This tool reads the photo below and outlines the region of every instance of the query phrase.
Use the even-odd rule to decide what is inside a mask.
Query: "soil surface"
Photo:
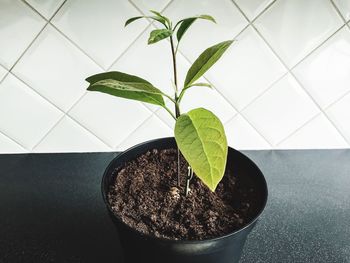
[[[194,175],[190,183],[190,191],[187,198],[184,193],[184,187],[188,164],[181,156],[181,187],[177,188],[177,151],[173,149],[158,150],[154,149],[140,156],[136,159],[114,170],[115,184],[110,187],[108,198],[113,211],[123,222],[142,233],[168,239],[183,240],[202,240],[222,236],[240,228],[248,222],[255,213],[253,205],[256,194],[254,189],[245,187],[240,181],[240,176],[227,171],[223,179],[219,184],[215,192],[212,192]]]

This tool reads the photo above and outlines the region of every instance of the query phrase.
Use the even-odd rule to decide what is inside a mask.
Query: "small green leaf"
[[[139,19],[144,18],[144,16],[136,16],[138,17],[133,17],[129,19],[126,21],[124,26],[126,27],[126,26],[135,21]]]
[[[211,21],[215,23],[216,23],[215,19],[212,16],[208,15],[200,15],[198,16],[192,17],[181,20],[176,24],[175,29],[180,23],[180,26],[177,32],[177,39],[179,43],[184,34],[193,23],[198,19],[203,19]]]
[[[157,105],[163,106],[165,105],[162,92],[147,81],[139,77],[120,72],[107,72],[95,75],[94,75],[86,79],[90,84],[88,88],[89,91],[96,91],[108,94],[119,97],[140,101]]]
[[[197,108],[185,114],[180,115],[176,122],[175,129],[175,138],[178,146],[181,152],[197,176],[213,191],[214,191],[224,175],[226,165],[228,148],[227,141],[223,126],[219,119],[211,112],[202,108]]]
[[[148,44],[153,44],[168,37],[172,35],[173,32],[171,30],[165,29],[156,29],[158,30],[153,30],[150,34],[150,36],[148,40]]]
[[[213,88],[211,84],[205,83],[195,83],[187,87],[188,88],[196,86],[206,87],[211,88]]]
[[[159,20],[164,21],[160,23],[163,23],[168,29],[168,25],[170,26],[171,23],[169,19],[161,14],[162,13],[152,10],[150,10],[150,12],[156,15],[159,19],[158,21],[160,22],[161,21]]]
[[[184,83],[184,87],[187,87],[191,85],[197,80],[214,64],[218,61],[223,54],[233,42],[232,40],[228,40],[230,41],[225,41],[208,48],[199,56],[190,68],[186,76],[185,82]]]

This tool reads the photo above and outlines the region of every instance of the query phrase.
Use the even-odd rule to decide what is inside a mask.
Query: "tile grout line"
[[[294,78],[305,93],[314,104],[319,110],[319,111],[323,113],[328,120],[334,127],[344,140],[349,144],[350,144],[350,143],[345,136],[339,129],[322,108],[317,102],[311,95],[300,81],[293,72],[285,63],[278,54],[267,41],[263,36],[257,29],[253,24],[252,26],[257,33],[266,44],[285,67],[288,71],[289,74]],[[311,50],[312,53],[315,49],[312,52]]]
[[[130,136],[136,133],[137,130],[149,120],[154,116],[154,113],[152,114],[146,118],[133,130],[129,133],[128,134],[125,138],[121,140],[121,142],[116,144],[113,148],[114,150],[118,150],[116,149],[125,142],[126,142],[129,137]]]
[[[59,118],[59,119],[48,131],[32,148],[31,151],[33,151],[39,146],[42,141],[44,141],[54,128],[56,128],[61,121],[66,117],[70,119],[80,127],[88,133],[92,135],[94,137],[100,142],[104,145],[108,147],[106,148],[112,149],[112,147],[106,142],[100,138],[94,133],[87,128],[82,124],[70,115],[69,113],[83,98],[87,94],[86,90],[83,95],[76,100],[73,104],[67,111],[68,112],[64,112],[63,116]]]
[[[299,131],[301,130],[314,120],[318,117],[322,115],[325,115],[321,112],[320,112],[308,120],[303,124],[285,137],[277,142],[277,143],[274,145],[278,147],[281,144],[286,141]]]
[[[343,21],[348,28],[350,29],[350,26],[347,24],[348,22],[340,11],[340,10],[336,4],[335,5],[334,0],[330,0],[331,3],[333,7],[337,13]]]
[[[4,137],[9,139],[9,140],[13,142],[17,145],[21,147],[22,149],[28,151],[29,153],[29,150],[21,143],[11,137],[2,131],[0,129],[0,134],[4,136]]]

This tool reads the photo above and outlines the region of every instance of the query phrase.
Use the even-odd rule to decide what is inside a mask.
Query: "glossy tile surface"
[[[240,110],[246,106],[255,98],[270,86],[274,82],[282,76],[287,71],[268,47],[250,26],[240,35],[227,52],[207,74],[209,80],[212,81],[216,88],[222,92],[232,104]]]
[[[67,148],[71,148],[71,152],[88,152],[95,151],[99,152],[112,150],[109,147],[98,139],[92,134],[86,131],[85,129],[70,118],[66,116],[54,127],[38,145],[34,148],[34,152],[65,152]]]
[[[107,69],[119,55],[120,56],[123,52],[145,28],[148,23],[144,21],[139,21],[132,24],[124,29],[124,23],[128,18],[139,15],[138,11],[127,1],[104,0],[102,5],[100,1],[91,1],[78,0],[74,1],[68,1],[60,10],[53,19],[53,24],[57,26],[61,31],[71,39],[101,65]]]
[[[237,115],[225,125],[226,135],[227,133],[228,145],[237,149],[257,149],[255,148],[269,149],[270,147],[269,143],[240,115]]]
[[[284,141],[277,146],[283,149],[298,149],[300,144],[306,145],[304,147],[315,149],[342,148],[346,148],[347,143],[341,135],[332,124],[325,116],[324,114],[320,114]]]
[[[293,70],[297,77],[303,85],[311,94],[320,105],[325,108],[338,99],[347,92],[350,91],[350,41],[350,30],[346,27],[345,27],[314,52]]]
[[[10,74],[5,79],[0,86],[0,130],[15,140],[28,149],[31,149],[49,130],[58,120],[63,114],[44,99],[40,97],[28,87]]]
[[[279,55],[289,67],[293,66],[302,59],[310,52],[325,40],[341,26],[343,22],[332,5],[329,0],[310,0],[306,1],[302,0],[279,0],[254,23],[258,29]]]
[[[132,132],[140,125],[151,115],[151,111],[137,101],[130,101],[122,98],[118,98],[95,92],[91,92],[84,96],[80,102],[75,106],[73,108],[69,114],[71,116],[86,128],[104,141],[109,146],[113,148],[119,144],[128,137],[131,132]]]
[[[51,26],[48,26],[40,36],[33,44],[13,70],[13,73],[47,99],[65,111],[69,109],[86,91],[88,84],[85,80],[85,78],[103,70],[67,40]]]
[[[350,19],[350,1],[348,0],[333,0],[340,12],[346,21],[349,21]]]
[[[28,3],[42,15],[47,19],[50,19],[62,4],[65,1],[63,0],[24,0]]]
[[[257,130],[259,130],[272,145],[275,145],[294,131],[300,127],[319,112],[318,108],[316,106],[291,75],[287,75],[279,81],[270,89],[244,110],[243,114]]]
[[[338,128],[341,133],[345,136],[348,142],[350,141],[350,93],[343,98],[339,101],[326,110],[326,112],[329,117],[334,123]]]
[[[20,1],[8,0],[1,0],[0,5],[0,63],[8,69],[10,69],[19,58],[28,46],[34,39],[43,27],[45,25],[45,21],[29,7],[24,3]]]
[[[264,9],[268,7],[271,2],[273,2],[273,0],[235,0],[235,1],[242,10],[249,20],[252,20],[256,18],[260,13],[264,11]]]
[[[181,104],[181,112],[185,113],[194,108],[204,107],[216,114],[224,124],[230,145],[238,149],[261,149],[350,148],[350,134],[349,118],[350,74],[350,0],[200,0],[124,0],[73,0],[0,0],[0,153],[11,152],[89,152],[122,150],[143,140],[172,135],[175,122],[166,110],[155,105],[132,101],[94,92],[85,92],[88,84],[85,80],[90,75],[110,70],[124,72],[142,77],[167,94],[174,96],[174,77],[169,38],[152,45],[146,44],[150,33],[161,25],[143,19],[136,21],[125,28],[124,23],[129,17],[148,15],[150,9],[160,11],[174,20],[200,14],[210,14],[217,20],[216,24],[203,20],[197,20],[187,31],[179,46],[177,57],[177,69],[178,85],[180,90],[188,70],[200,53],[210,46],[224,40],[235,39],[234,43],[216,64],[211,67],[197,82],[211,83],[213,88],[193,87],[186,92]],[[168,109],[175,110],[171,100],[165,99]]]

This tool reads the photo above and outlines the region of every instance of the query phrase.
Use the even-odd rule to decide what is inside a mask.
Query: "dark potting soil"
[[[256,214],[254,203],[256,196],[255,190],[244,185],[239,178],[245,175],[234,174],[230,171],[226,171],[224,178],[219,184],[215,192],[211,192],[195,175],[190,183],[190,191],[187,198],[184,193],[184,188],[188,165],[185,159],[181,156],[181,188],[177,188],[177,151],[173,149],[158,150],[154,149],[125,164],[114,171],[115,184],[111,186],[108,195],[109,202],[115,215],[126,224],[142,233],[168,239],[181,240],[200,240],[218,237],[229,233],[242,227]]]

